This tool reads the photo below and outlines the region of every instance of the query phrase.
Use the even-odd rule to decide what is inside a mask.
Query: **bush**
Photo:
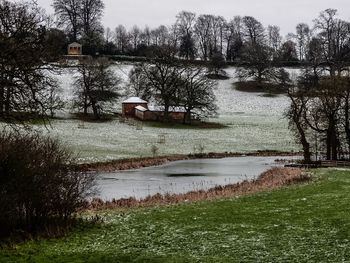
[[[74,213],[86,202],[86,198],[93,194],[94,184],[93,174],[89,174],[80,172],[74,168],[74,163],[75,159],[70,151],[65,148],[56,140],[41,136],[37,134],[25,134],[17,132],[0,132],[0,236],[11,234],[15,230],[22,230],[34,233],[46,229],[54,224],[56,226],[69,221]]]
[[[241,81],[235,83],[234,86],[236,90],[244,92],[262,93],[266,93],[272,95],[284,94],[287,93],[287,90],[283,85],[270,82],[264,82],[260,83],[256,81]]]

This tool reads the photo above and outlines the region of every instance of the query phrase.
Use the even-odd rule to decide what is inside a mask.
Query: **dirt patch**
[[[186,202],[193,202],[206,200],[210,200],[228,197],[235,197],[259,192],[268,191],[290,185],[302,183],[311,180],[311,176],[306,173],[305,170],[292,168],[274,168],[263,173],[255,180],[249,181],[247,180],[240,183],[223,186],[214,187],[206,191],[195,191],[184,194],[168,194],[164,195],[158,194],[139,200],[133,198],[114,200],[105,202],[100,199],[95,199],[85,207],[90,210],[103,209],[124,208],[153,206],[158,205],[165,205],[176,204]]]

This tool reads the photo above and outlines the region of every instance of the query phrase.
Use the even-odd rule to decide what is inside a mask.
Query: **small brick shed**
[[[135,107],[135,117],[141,120],[148,121],[162,121],[164,118],[165,113],[164,111],[164,107],[160,107],[150,106],[146,108],[142,106],[139,106]],[[184,119],[186,112],[186,110],[182,107],[170,107],[168,111],[169,116],[173,121],[178,122],[182,122]]]
[[[122,115],[125,116],[134,117],[135,115],[135,108],[139,106],[141,106],[146,109],[148,109],[148,102],[138,97],[132,97],[122,102]]]

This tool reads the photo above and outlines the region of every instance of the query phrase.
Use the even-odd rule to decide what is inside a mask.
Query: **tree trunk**
[[[93,110],[94,118],[97,120],[101,119],[100,118],[99,111],[95,101],[92,101],[91,104]]]
[[[328,130],[327,129],[327,134],[326,138],[327,160],[337,160],[338,158],[338,142],[335,126],[331,124]]]
[[[300,141],[302,145],[303,149],[303,153],[304,161],[306,164],[310,164],[311,162],[311,158],[310,145],[307,140],[304,132],[302,132],[303,135],[301,136]]]
[[[258,76],[257,80],[258,84],[261,84],[262,82],[262,71],[258,70]]]
[[[350,154],[350,128],[349,109],[349,98],[350,94],[348,91],[345,98],[344,110],[345,128],[345,132],[347,140],[348,147],[348,151]]]
[[[334,78],[336,70],[335,69],[334,65],[333,65],[331,62],[329,66],[330,72],[331,79],[332,78]]]
[[[330,138],[331,136],[329,131],[327,131],[326,142],[326,158],[327,160],[331,160],[331,142]]]
[[[164,116],[163,121],[165,122],[169,122],[170,121],[169,114],[169,105],[164,105]]]
[[[331,144],[332,146],[331,148],[332,152],[332,160],[338,160],[338,139],[336,133],[333,132],[331,139],[332,144]]]
[[[72,42],[76,42],[77,41],[77,37],[78,33],[77,30],[77,26],[73,26],[73,34],[72,38],[73,36]]]
[[[184,115],[183,123],[186,124],[191,124],[191,110],[187,110],[185,114]]]
[[[4,107],[4,88],[2,85],[0,88],[0,117],[3,117]]]
[[[9,116],[11,111],[11,104],[12,88],[10,87],[9,86],[6,92],[5,106],[4,108],[6,117],[7,116]]]
[[[307,140],[306,135],[303,128],[300,124],[299,120],[298,119],[294,119],[294,121],[295,123],[300,136],[300,143],[302,144],[303,150],[304,163],[309,164],[311,163],[311,159],[310,144]]]
[[[334,119],[331,122],[331,146],[332,156],[332,160],[338,160],[338,140],[337,127],[335,122]]]
[[[231,57],[230,52],[231,54],[229,47],[230,43],[228,43],[228,45],[226,49],[226,61],[231,61]]]
[[[87,116],[88,114],[88,99],[86,95],[84,95],[84,103],[83,107],[84,115]]]

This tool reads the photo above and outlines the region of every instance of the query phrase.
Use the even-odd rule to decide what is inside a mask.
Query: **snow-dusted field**
[[[298,150],[289,131],[287,122],[284,118],[283,114],[288,105],[288,99],[284,96],[270,98],[258,93],[245,93],[236,91],[233,87],[235,69],[230,67],[227,71],[232,78],[228,80],[220,81],[216,93],[219,110],[219,117],[213,121],[225,124],[229,128],[219,129],[176,129],[144,127],[140,130],[128,123],[121,123],[117,120],[105,123],[84,123],[82,129],[82,124],[78,121],[70,119],[52,121],[49,131],[42,128],[44,132],[60,139],[68,144],[75,152],[79,153],[82,162],[91,162],[122,158],[148,156],[152,155],[152,146],[156,145],[159,149],[159,154],[190,153],[203,146],[205,152],[223,152],[227,151],[236,152],[249,152],[259,150],[281,150],[285,151]],[[69,100],[72,96],[71,84],[73,80],[73,71],[65,70],[59,77],[65,98]],[[126,83],[128,73],[133,65],[115,65],[114,69]],[[165,144],[158,144],[158,138],[159,134],[165,134],[166,140]],[[120,101],[115,107],[116,111],[122,110]]]

